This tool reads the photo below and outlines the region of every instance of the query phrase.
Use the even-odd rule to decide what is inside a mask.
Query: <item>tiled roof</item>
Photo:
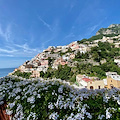
[[[84,82],[88,82],[93,81],[91,79],[87,78],[82,78],[82,80],[86,81]]]

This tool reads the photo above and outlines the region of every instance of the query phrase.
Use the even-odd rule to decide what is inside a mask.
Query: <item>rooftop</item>
[[[82,80],[86,81],[84,82],[88,82],[93,81],[91,79],[87,78],[82,78]]]
[[[106,74],[107,76],[112,75],[117,75],[117,72],[106,72]]]
[[[115,81],[116,80],[120,81],[120,75],[111,75],[111,79],[112,77]]]

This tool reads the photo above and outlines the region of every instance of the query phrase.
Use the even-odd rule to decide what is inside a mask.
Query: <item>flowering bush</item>
[[[20,79],[13,77],[6,77],[0,79],[0,105],[4,104],[4,100],[5,101],[7,102],[7,106],[6,111],[8,115],[13,115],[13,119],[16,120],[39,120],[48,120],[46,119],[55,120],[80,120],[84,119],[86,120],[93,119],[91,120],[102,119],[112,119],[119,120],[120,118],[120,90],[116,88],[109,90],[106,89],[96,90],[80,89],[74,88],[66,83],[59,80],[47,80],[33,79],[29,80],[21,78]]]

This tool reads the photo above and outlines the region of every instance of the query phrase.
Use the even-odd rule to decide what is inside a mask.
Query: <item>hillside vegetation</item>
[[[89,76],[95,76],[100,78],[101,79],[105,78],[106,76],[105,72],[111,71],[112,72],[118,72],[116,73],[120,74],[120,68],[114,62],[114,58],[118,56],[120,56],[120,48],[115,48],[114,45],[107,42],[99,42],[98,45],[99,46],[93,47],[90,49],[92,50],[84,54],[81,54],[79,51],[76,55],[74,61],[78,61],[76,67],[70,67],[66,65],[67,66],[60,66],[59,65],[58,70],[50,70],[53,68],[49,68],[48,71],[41,75],[41,77],[51,78],[55,78],[54,77],[66,80],[75,81],[75,75],[78,74],[85,74]],[[94,61],[99,63],[99,65],[92,66],[94,65],[89,63],[84,63],[84,61],[87,61],[93,59]],[[102,64],[101,64],[100,60],[106,60],[106,62]]]
[[[58,78],[72,82],[75,82],[76,80],[75,78],[77,74],[84,74],[88,76],[93,76],[97,77],[101,79],[106,78],[106,72],[118,72],[116,73],[120,75],[120,67],[113,61],[117,58],[120,58],[120,37],[119,33],[120,29],[120,24],[113,24],[106,28],[101,28],[96,34],[96,35],[88,39],[83,39],[79,41],[76,41],[65,46],[49,47],[41,53],[36,56],[30,61],[25,63],[21,68],[25,68],[23,70],[14,72],[14,75],[20,76],[24,78],[30,78],[32,73],[37,70],[40,74],[40,77],[47,78]],[[69,56],[73,55],[74,57],[72,58]]]

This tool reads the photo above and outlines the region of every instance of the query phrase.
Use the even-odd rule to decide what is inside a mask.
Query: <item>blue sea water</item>
[[[13,72],[15,68],[0,68],[0,78],[5,76],[9,74],[7,73],[9,73]]]

